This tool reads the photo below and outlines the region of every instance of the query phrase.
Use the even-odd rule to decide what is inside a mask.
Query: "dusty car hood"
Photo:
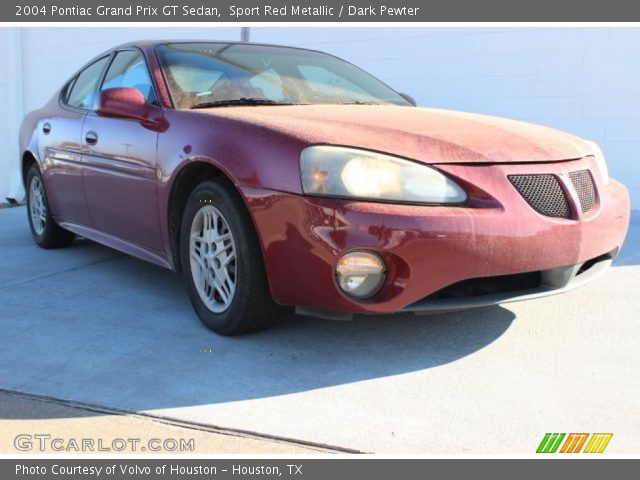
[[[579,138],[557,130],[513,120],[474,114],[434,109],[380,105],[303,105],[291,106],[228,107],[201,110],[197,112],[249,123],[296,137],[310,144],[335,144],[376,150],[431,163],[491,162],[497,163],[510,162],[556,161],[580,158],[591,153],[587,144]]]

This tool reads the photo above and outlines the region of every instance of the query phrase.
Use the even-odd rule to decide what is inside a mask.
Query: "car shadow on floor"
[[[629,229],[620,253],[614,261],[614,266],[621,266],[640,265],[640,223],[635,223],[629,224]]]
[[[35,280],[0,291],[0,302],[10,314],[2,316],[0,346],[0,388],[135,411],[197,406],[266,398],[299,393],[429,369],[460,360],[490,345],[508,329],[515,317],[511,311],[498,306],[464,312],[418,316],[403,314],[388,316],[359,316],[349,323],[312,319],[285,313],[270,330],[239,337],[221,337],[202,327],[191,307],[179,276],[131,257],[117,255],[110,259]]]

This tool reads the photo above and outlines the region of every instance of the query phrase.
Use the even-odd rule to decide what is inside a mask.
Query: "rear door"
[[[85,191],[90,213],[96,229],[141,246],[161,251],[163,247],[160,231],[157,200],[156,153],[158,133],[142,125],[141,121],[97,116],[94,112],[89,112],[83,126],[82,137],[86,151],[83,157]],[[156,94],[143,53],[136,49],[117,51],[108,69],[100,89],[127,87],[135,88],[142,92],[149,104],[157,104]]]
[[[83,144],[81,140],[82,129],[87,112],[92,106],[99,81],[109,61],[109,56],[105,56],[85,68],[68,83],[60,98],[60,107],[55,114],[41,122],[39,135],[40,143],[43,147],[44,161],[43,173],[52,213],[59,221],[68,221],[85,225],[92,225],[84,194],[82,159]]]

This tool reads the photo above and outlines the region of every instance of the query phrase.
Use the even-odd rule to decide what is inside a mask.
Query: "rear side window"
[[[61,97],[64,103],[67,103],[72,88],[76,79],[74,78],[68,82],[63,91]]]
[[[101,90],[124,87],[137,89],[142,93],[148,103],[156,103],[156,99],[150,75],[142,53],[138,51],[128,50],[117,53],[106,74]]]
[[[70,106],[85,109],[89,109],[92,107],[98,82],[109,58],[110,57],[104,57],[89,66],[79,73],[68,95],[66,103]]]

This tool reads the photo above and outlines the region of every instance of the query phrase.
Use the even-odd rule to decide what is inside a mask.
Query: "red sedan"
[[[295,306],[298,312],[328,318],[349,318],[355,313],[430,312],[482,306],[552,294],[576,288],[608,268],[621,246],[628,227],[630,206],[627,188],[609,177],[604,157],[596,144],[546,127],[479,115],[416,107],[408,95],[400,94],[350,63],[317,51],[258,44],[168,41],[128,44],[99,55],[70,78],[44,107],[27,115],[21,128],[20,143],[30,225],[35,242],[45,248],[67,246],[77,234],[183,274],[195,311],[206,326],[221,334],[237,334],[265,327],[279,305]]]

